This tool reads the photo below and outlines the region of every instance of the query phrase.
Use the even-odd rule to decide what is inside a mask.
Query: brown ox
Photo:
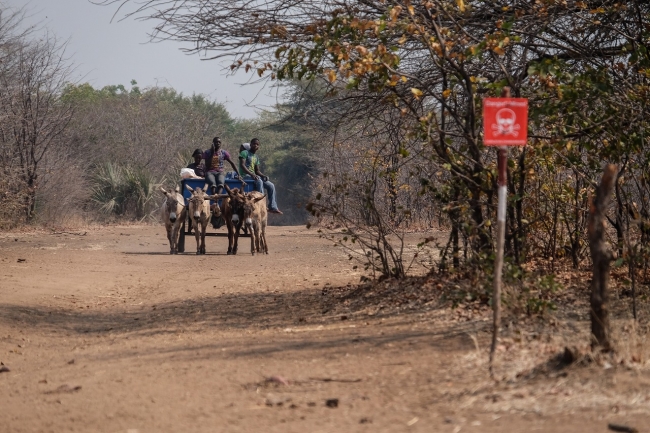
[[[243,207],[245,200],[245,196],[236,188],[230,189],[226,184],[227,197],[222,202],[221,207],[222,215],[226,222],[228,233],[228,241],[229,243],[227,255],[233,255],[237,254],[239,232],[242,226],[244,220],[243,211]]]
[[[255,252],[268,254],[268,250],[265,235],[265,231],[267,224],[267,210],[266,195],[256,191],[245,194],[245,199],[243,207],[244,219],[246,225],[251,236],[251,253],[255,256]]]
[[[195,235],[197,246],[197,254],[206,254],[205,241],[205,236],[207,227],[211,214],[211,209],[209,201],[212,197],[205,193],[208,186],[206,183],[202,189],[193,189],[188,185],[185,186],[192,194],[188,201],[189,203],[189,213]],[[216,216],[220,216],[221,213],[219,208],[215,205]]]
[[[161,187],[160,189],[165,196],[165,199],[161,207],[161,218],[165,225],[168,239],[170,244],[170,254],[178,254],[178,240],[180,231],[180,227],[186,216],[186,210],[183,197],[179,192],[178,188],[174,191],[168,191]]]

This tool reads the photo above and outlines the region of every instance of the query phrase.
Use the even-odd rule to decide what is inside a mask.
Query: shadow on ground
[[[138,310],[129,309],[81,310],[0,304],[0,325],[18,327],[28,333],[31,327],[47,333],[86,336],[107,336],[116,337],[130,335],[142,337],[191,332],[210,334],[211,331],[246,331],[275,330],[275,342],[260,341],[248,348],[238,347],[238,355],[243,356],[263,355],[283,351],[295,351],[319,349],[344,349],[357,345],[383,346],[391,343],[410,344],[421,343],[434,345],[439,350],[458,349],[460,345],[469,349],[474,346],[470,336],[487,327],[481,320],[456,323],[452,326],[444,319],[442,311],[431,311],[425,327],[414,328],[413,324],[418,322],[417,311],[390,314],[391,320],[384,324],[379,316],[328,314],[329,310],[323,310],[324,296],[320,289],[304,289],[290,293],[238,293],[196,298],[146,306]],[[205,345],[193,345],[192,350],[223,347],[223,342]],[[170,347],[161,350],[177,351],[186,349]],[[350,329],[345,333],[339,333],[339,327]],[[370,323],[378,326],[367,327]],[[159,347],[155,352],[162,353]]]

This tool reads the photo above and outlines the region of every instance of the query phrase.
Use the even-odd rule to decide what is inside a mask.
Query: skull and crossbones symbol
[[[517,137],[519,133],[520,125],[515,123],[516,115],[514,111],[508,108],[503,108],[496,112],[496,124],[492,124],[492,130],[498,134],[505,135],[511,135]]]

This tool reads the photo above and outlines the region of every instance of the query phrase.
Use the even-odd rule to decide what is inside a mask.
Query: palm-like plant
[[[124,181],[124,175],[121,166],[115,163],[108,162],[102,165],[96,170],[92,180],[92,192],[91,199],[99,208],[103,213],[110,215],[123,215],[125,210],[124,206],[125,198],[123,185]]]
[[[153,211],[156,187],[161,183],[156,181],[155,177],[147,168],[129,166],[123,167],[116,163],[109,162],[99,167],[92,180],[93,185],[91,199],[99,208],[102,212],[108,215],[123,216],[130,213],[141,220]]]
[[[148,213],[152,212],[151,206],[154,201],[156,187],[161,183],[156,181],[153,174],[145,168],[141,167],[127,167],[124,171],[124,186],[125,194],[130,202],[134,204],[135,215],[137,219],[141,220],[146,217]]]

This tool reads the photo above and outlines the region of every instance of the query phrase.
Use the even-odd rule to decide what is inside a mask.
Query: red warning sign
[[[484,98],[483,106],[484,144],[490,146],[525,146],[527,141],[528,101],[526,98]]]

